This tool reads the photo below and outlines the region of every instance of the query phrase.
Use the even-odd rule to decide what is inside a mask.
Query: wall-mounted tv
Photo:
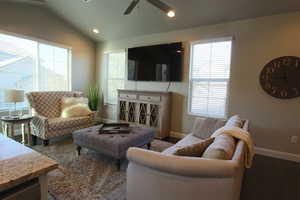
[[[184,50],[181,41],[177,43],[165,44],[149,46],[132,48],[128,48],[128,80],[141,81],[159,81],[174,82],[182,80],[183,56]]]

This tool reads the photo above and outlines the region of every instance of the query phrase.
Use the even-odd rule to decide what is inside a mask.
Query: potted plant
[[[89,106],[92,112],[93,111],[94,113],[94,118],[95,116],[94,121],[97,117],[97,116],[100,100],[99,87],[95,86],[93,86],[89,88],[88,97],[89,102]]]

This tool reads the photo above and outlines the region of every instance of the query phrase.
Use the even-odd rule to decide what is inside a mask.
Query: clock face
[[[286,99],[292,98],[300,96],[300,58],[292,56],[286,56],[284,57],[280,57],[273,60],[266,65],[261,72],[260,77],[260,83],[262,88],[270,95],[277,98]]]

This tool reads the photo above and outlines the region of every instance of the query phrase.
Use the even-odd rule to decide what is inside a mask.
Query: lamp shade
[[[20,90],[8,89],[10,90],[5,90],[4,93],[4,101],[8,103],[24,102],[24,90]]]

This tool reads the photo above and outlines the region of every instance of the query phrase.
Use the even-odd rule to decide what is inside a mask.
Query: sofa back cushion
[[[60,91],[57,91],[53,92],[31,92],[27,94],[26,95],[30,105],[34,110],[37,114],[48,118],[55,118],[60,116],[61,114],[61,99],[64,97],[77,97],[82,96],[82,92],[74,92]]]
[[[183,156],[197,157],[201,157],[203,153],[209,145],[213,143],[214,139],[215,138],[208,138],[208,139],[201,141],[201,142],[190,145],[185,146],[180,148],[180,147],[175,151],[174,155]]]
[[[234,153],[236,144],[235,139],[231,136],[223,134],[215,138],[214,142],[210,145],[209,145],[205,151],[202,156],[204,158],[215,159],[228,160],[232,159],[232,157]]]
[[[214,131],[224,126],[226,122],[226,121],[222,119],[210,118],[196,118],[194,124],[192,132],[194,136],[199,138],[202,139],[206,139],[210,137]]]
[[[242,119],[238,116],[240,115],[235,115],[231,117],[227,120],[227,121],[225,125],[226,126],[230,127],[228,126],[241,128],[243,127],[243,123]]]

